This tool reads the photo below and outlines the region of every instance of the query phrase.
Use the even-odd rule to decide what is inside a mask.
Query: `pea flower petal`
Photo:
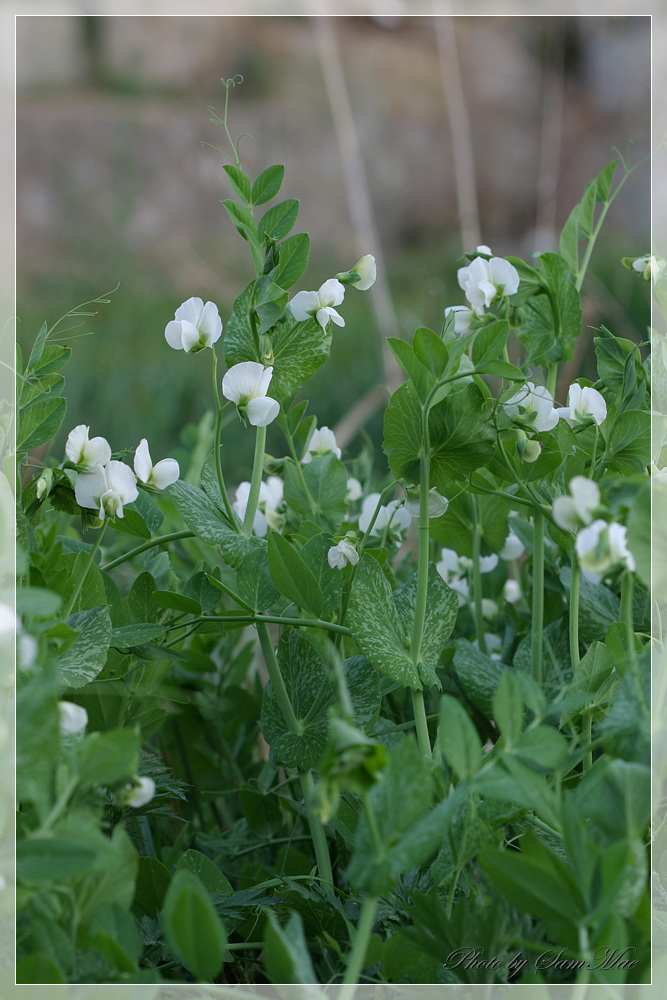
[[[504,410],[511,417],[520,421],[525,420],[529,429],[541,432],[546,432],[553,429],[557,425],[560,415],[553,405],[553,400],[547,388],[540,385],[535,386],[533,382],[527,381],[513,396],[504,403]],[[532,414],[536,415],[532,419]]]
[[[65,447],[66,456],[73,464],[87,469],[91,469],[98,465],[103,466],[111,460],[111,449],[105,438],[99,437],[89,438],[89,427],[82,424],[74,428],[68,436]]]
[[[266,426],[276,418],[280,410],[280,404],[266,394],[274,371],[271,366],[265,368],[260,362],[239,362],[226,372],[222,382],[222,390],[224,397],[236,403],[242,416],[246,416],[252,426]]]
[[[636,568],[634,559],[627,546],[627,532],[626,527],[614,522],[609,523],[599,518],[580,530],[577,535],[575,545],[582,573],[586,579],[594,583],[600,583],[608,572],[620,565],[633,572]]]
[[[164,459],[153,465],[150,454],[147,439],[143,438],[135,451],[134,462],[134,470],[138,479],[147,486],[162,490],[178,480],[180,473],[179,463],[174,459],[170,458]]]
[[[135,473],[121,461],[110,461],[105,467],[97,466],[93,471],[81,473],[78,477],[75,486],[75,498],[81,507],[97,509],[100,519],[117,516],[122,518],[124,505],[133,502],[138,496]]]
[[[148,803],[155,797],[156,787],[154,780],[147,776],[142,776],[137,779],[137,785],[126,785],[126,795],[125,804],[130,807],[134,808],[138,808]]]
[[[86,727],[88,723],[88,715],[86,709],[74,703],[67,701],[58,701],[58,707],[60,722],[60,731],[61,735],[74,735],[83,731]]]
[[[311,462],[313,458],[317,458],[329,453],[334,453],[338,459],[341,457],[341,450],[337,445],[334,432],[326,426],[314,430],[309,439],[306,451],[302,459],[302,464],[307,464]]]
[[[343,538],[337,545],[329,548],[328,553],[328,560],[329,566],[333,569],[337,568],[343,570],[348,564],[355,565],[359,562],[359,555],[356,548],[348,538]]]
[[[582,387],[574,382],[570,387],[568,393],[568,406],[556,408],[559,416],[566,420],[570,426],[592,419],[599,427],[607,417],[607,407],[604,398],[598,390],[588,386]]]
[[[340,327],[346,325],[334,307],[339,305],[344,301],[345,287],[337,278],[331,278],[322,284],[317,292],[307,291],[298,292],[289,303],[290,312],[297,321],[304,321],[315,318],[324,331],[330,319]]]
[[[220,338],[222,331],[222,324],[217,306],[209,300],[205,305],[200,297],[192,297],[185,302],[176,310],[175,319],[169,322],[165,329],[165,338],[170,346],[176,350],[183,350],[187,353],[194,353],[211,346]]]

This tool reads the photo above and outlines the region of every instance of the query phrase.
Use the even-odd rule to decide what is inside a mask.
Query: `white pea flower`
[[[481,604],[483,617],[489,620],[493,619],[497,616],[499,608],[496,602],[490,599],[482,598]]]
[[[137,778],[138,784],[134,785],[128,784],[126,788],[125,804],[129,807],[138,808],[148,803],[154,798],[156,790],[155,782],[152,778],[145,776]]]
[[[317,458],[329,453],[334,453],[338,459],[341,457],[341,450],[337,445],[334,432],[329,428],[324,426],[314,430],[309,439],[305,454],[302,459],[302,464],[307,464],[311,462],[313,458]]]
[[[429,518],[437,518],[445,514],[448,508],[449,501],[438,492],[434,487],[429,490]],[[419,487],[406,492],[406,497],[405,506],[412,517],[419,517],[420,511],[420,504]]]
[[[554,407],[551,395],[546,387],[539,385],[535,386],[533,382],[527,381],[513,396],[504,403],[504,410],[511,418],[521,422],[525,422],[527,429],[542,432],[550,431],[557,425],[559,418],[559,413]],[[531,414],[535,414],[534,419]]]
[[[492,257],[488,260],[482,257],[477,257],[467,266],[458,269],[457,275],[459,284],[473,308],[476,312],[481,312],[499,297],[513,295],[518,289],[520,280],[518,272],[515,267],[503,258],[499,257]]]
[[[364,291],[368,289],[375,283],[377,271],[375,259],[371,254],[366,254],[358,261],[350,271],[337,274],[335,280],[339,281],[343,284],[349,284],[354,286],[357,290]]]
[[[169,458],[164,459],[153,465],[150,454],[147,439],[143,438],[135,451],[134,460],[134,470],[138,479],[147,486],[161,491],[178,480],[180,473],[179,464],[175,459]]]
[[[475,313],[470,309],[463,305],[450,306],[445,308],[444,314],[447,318],[452,312],[454,315],[454,331],[458,334],[464,334],[470,331],[472,322],[475,317]]]
[[[632,264],[632,269],[641,273],[643,277],[646,281],[651,281],[654,285],[658,281],[665,271],[667,264],[663,259],[659,258],[652,254],[648,254],[634,260]]]
[[[360,481],[353,477],[349,477],[347,481],[346,502],[351,503],[355,502],[361,498],[363,494],[363,490]]]
[[[411,525],[411,516],[400,500],[394,500],[385,505],[380,506],[375,522],[371,531],[371,536],[380,537],[386,529],[392,529],[400,535]],[[361,532],[366,533],[376,509],[380,498],[380,493],[374,493],[367,496],[363,502],[358,524]]]
[[[282,518],[276,512],[283,499],[283,482],[279,477],[271,476],[267,481],[260,484],[258,503],[253,522],[253,531],[259,537],[266,537],[269,527],[276,530],[282,525]],[[244,480],[238,487],[232,508],[243,523],[245,517],[251,486],[250,482]]]
[[[68,701],[59,701],[58,706],[60,721],[60,733],[64,736],[77,734],[83,731],[87,725],[88,721],[88,716],[85,708]]]
[[[513,578],[509,578],[505,583],[503,589],[503,596],[505,601],[512,604],[517,603],[521,597],[521,588],[519,582]]]
[[[17,656],[18,666],[20,670],[25,671],[29,670],[36,661],[39,649],[38,639],[20,629],[17,635]]]
[[[104,467],[98,465],[93,471],[79,474],[75,486],[75,498],[81,507],[97,509],[101,520],[107,517],[123,517],[123,506],[136,500],[138,493],[135,474],[125,463],[113,460]]]
[[[480,245],[476,247],[476,252],[480,254],[484,254],[490,257],[493,257],[492,250],[486,245]]]
[[[485,557],[480,556],[479,564],[480,572],[483,574],[491,572],[497,567],[499,560],[498,555],[494,553],[489,556]],[[465,556],[459,556],[458,561],[459,571],[466,571],[474,566],[472,558]]]
[[[607,407],[603,395],[592,387],[582,387],[574,382],[570,387],[568,393],[568,406],[556,408],[559,416],[566,420],[570,426],[584,422],[588,422],[592,419],[599,427],[607,417]]]
[[[209,300],[205,305],[200,297],[192,297],[186,301],[176,310],[175,319],[169,322],[165,329],[165,338],[170,347],[176,350],[183,350],[187,353],[196,353],[203,349],[210,347],[220,338],[222,331],[222,325],[217,306]]]
[[[609,524],[601,518],[580,530],[576,538],[576,549],[582,573],[585,578],[594,583],[600,583],[606,574],[614,568],[621,565],[632,572],[636,569],[634,559],[627,546],[627,532],[626,527],[614,522]]]
[[[354,566],[359,562],[359,555],[355,546],[351,540],[354,536],[349,535],[344,538],[335,546],[330,547],[328,551],[328,564],[332,568],[344,569],[348,564]]]
[[[274,372],[272,366],[266,368],[259,362],[247,361],[236,364],[226,372],[222,382],[222,391],[225,398],[236,403],[242,417],[246,417],[252,426],[268,426],[278,415],[281,406],[276,400],[266,395]]]
[[[67,458],[75,465],[88,469],[106,465],[111,459],[111,449],[105,438],[101,437],[89,438],[89,427],[82,424],[74,428],[68,436],[65,447]]]
[[[484,637],[487,653],[491,660],[500,661],[501,657],[502,643],[501,639],[493,633],[485,633]],[[475,648],[479,649],[479,643],[476,638],[472,643]]]
[[[562,529],[568,531],[574,531],[582,526],[590,524],[593,519],[593,512],[600,506],[601,500],[600,490],[596,482],[580,475],[572,478],[568,486],[569,494],[555,498],[552,505],[552,511],[555,522]]]
[[[441,558],[436,564],[436,570],[447,585],[452,589],[457,592],[459,607],[465,606],[469,597],[469,586],[466,574],[466,567],[462,564],[458,555],[454,550],[447,548],[441,548]]]
[[[317,292],[313,291],[302,291],[297,293],[288,304],[294,318],[298,321],[305,321],[314,317],[325,331],[330,319],[337,325],[342,327],[346,324],[334,307],[339,305],[343,302],[345,291],[344,285],[337,278],[331,278],[322,284]]]
[[[506,561],[513,561],[521,557],[525,551],[525,547],[516,534],[510,528],[510,530],[505,540],[503,548],[500,553],[500,558]]]

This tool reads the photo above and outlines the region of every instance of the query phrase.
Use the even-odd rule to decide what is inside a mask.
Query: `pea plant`
[[[635,983],[650,977],[648,872],[650,660],[649,542],[650,378],[643,346],[604,327],[582,328],[581,290],[606,214],[636,168],[621,155],[590,182],[562,230],[559,249],[526,261],[478,246],[457,269],[463,303],[444,308],[442,326],[388,342],[406,379],[389,399],[383,421],[387,471],[373,483],[366,454],[346,455],[303,397],[304,385],[325,363],[345,315],[345,298],[371,289],[377,270],[371,254],[310,290],[294,291],[309,265],[309,236],[294,232],[300,203],[278,199],[285,167],[273,164],[250,180],[227,124],[228,80],[224,115],[211,114],[229,139],[227,216],[247,247],[254,274],[223,322],[217,305],[193,295],[154,337],[210,380],[211,434],[190,427],[175,457],[152,462],[149,427],[117,451],[103,436],[103,415],[69,430],[63,456],[47,448],[66,418],[63,371],[71,355],[67,333],[108,299],[100,296],[41,329],[18,378],[17,977],[23,983],[335,983],[351,998],[358,983]],[[250,481],[240,482],[224,451],[229,420],[240,421],[253,460]],[[564,387],[560,375],[579,338],[594,338],[597,371]],[[638,281],[661,279],[663,263],[650,256],[625,259]],[[279,455],[267,453],[267,427],[283,444]]]

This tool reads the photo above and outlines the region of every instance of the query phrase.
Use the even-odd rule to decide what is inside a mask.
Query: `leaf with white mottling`
[[[68,687],[79,688],[91,681],[100,673],[106,662],[111,638],[112,626],[107,606],[102,606],[76,613],[67,618],[67,624],[80,633],[73,645],[60,656],[58,662],[59,681]]]

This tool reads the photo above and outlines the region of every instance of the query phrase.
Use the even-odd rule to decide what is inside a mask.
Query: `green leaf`
[[[280,188],[283,180],[285,169],[284,165],[272,165],[259,174],[252,186],[251,196],[252,204],[256,206],[265,203],[275,196]]]
[[[503,671],[503,667],[495,661],[472,646],[469,641],[460,638],[456,643],[456,648],[454,656],[454,667],[464,693],[473,706],[490,718],[493,713],[493,702]]]
[[[651,528],[651,484],[648,480],[634,498],[627,520],[627,528],[628,546],[635,560],[637,572],[640,579],[649,587],[651,583],[651,553],[652,549]],[[659,587],[656,582],[656,591],[660,592]],[[656,490],[656,501],[660,495]],[[660,507],[656,502],[656,508],[660,511]]]
[[[622,679],[618,689],[609,715],[598,723],[597,732],[602,740],[605,751],[611,755],[641,764],[650,764],[650,651],[646,650],[639,660],[639,677],[637,683],[632,670],[628,669]]]
[[[457,481],[465,480],[469,474],[487,463],[493,454],[495,431],[481,393],[475,385],[467,385],[457,391],[453,391],[430,410],[429,421],[431,448],[430,484],[445,496]],[[419,482],[422,441],[421,421],[422,407],[415,389],[408,381],[393,394],[385,414],[384,427],[385,440],[383,445],[392,472],[396,478],[404,478],[411,483]]]
[[[95,678],[103,668],[106,662],[112,631],[111,621],[106,605],[74,613],[66,620],[69,626],[80,633],[71,647],[61,654],[58,659],[58,674],[61,683],[72,688],[80,688]]]
[[[262,730],[275,758],[282,766],[308,770],[319,766],[329,744],[329,711],[337,702],[337,694],[321,656],[308,640],[293,629],[289,628],[282,633],[278,647],[278,661],[285,685],[297,719],[304,723],[302,731],[298,734],[290,730],[284,718],[271,683],[266,686],[262,703]],[[378,676],[364,657],[357,656],[345,661],[343,666],[354,709],[356,725],[363,726],[374,720],[379,712],[380,696]]]
[[[39,398],[26,406],[19,412],[19,416],[16,449],[18,454],[27,452],[51,440],[59,430],[66,414],[66,401],[61,397],[46,396]]]
[[[37,368],[41,359],[46,345],[48,328],[46,322],[44,322],[38,334],[33,346],[26,368],[26,372],[30,372]]]
[[[275,531],[270,531],[268,539],[268,560],[271,577],[278,590],[299,607],[310,611],[315,617],[319,617],[322,609],[322,593],[315,577],[297,551],[286,539]]]
[[[308,540],[300,550],[300,555],[315,577],[322,591],[322,608],[321,615],[328,618],[340,605],[342,590],[343,575],[341,571],[330,567],[328,561],[328,552],[331,545],[331,539],[327,534],[320,532]]]
[[[475,333],[472,348],[472,362],[478,368],[488,362],[498,360],[507,342],[509,334],[509,324],[507,320],[496,320]]]
[[[528,360],[536,364],[549,364],[572,359],[576,339],[581,331],[582,315],[579,295],[572,280],[572,273],[563,257],[555,253],[542,253],[540,259],[542,279],[552,295],[544,293],[530,297],[521,309],[521,322],[516,334],[528,352]]]
[[[313,968],[300,914],[295,911],[291,912],[286,924],[282,928],[270,909],[267,913],[267,922],[264,935],[264,957],[269,982],[276,984],[315,984],[319,982]]]
[[[624,476],[629,476],[639,472],[643,472],[650,461],[651,431],[651,418],[648,412],[637,410],[628,410],[618,416],[609,430],[603,425],[603,435],[606,439],[607,468]]]
[[[315,374],[330,354],[331,333],[325,333],[316,321],[298,322],[289,316],[272,326],[270,335],[273,354],[273,374],[269,390],[271,396],[281,402],[292,396],[305,380]],[[252,303],[253,281],[235,300],[232,312],[227,324],[224,344],[225,360],[229,366],[245,361],[261,361],[250,324],[249,313]]]
[[[597,181],[597,196],[603,203],[608,200],[618,160],[614,160],[604,167],[598,176]]]
[[[259,539],[247,537],[235,531],[226,517],[211,499],[201,489],[180,480],[168,487],[169,494],[189,529],[209,544],[219,547],[225,562],[237,569],[245,556],[260,545]]]
[[[483,363],[478,366],[477,370],[479,374],[486,374],[515,381],[523,381],[525,378],[525,373],[519,368],[502,360],[491,360]]]
[[[440,378],[446,369],[449,357],[448,351],[440,337],[427,327],[419,327],[415,333],[413,339],[413,347],[415,356],[432,374],[436,379]]]
[[[563,734],[549,726],[541,725],[523,732],[512,746],[512,753],[521,760],[533,768],[551,772],[557,769],[565,760],[570,752],[567,740]]]
[[[16,878],[22,882],[29,883],[52,883],[78,876],[86,872],[95,864],[96,858],[95,852],[67,839],[55,836],[43,837],[33,836],[27,839],[19,839],[16,846]]]
[[[233,893],[233,888],[229,881],[212,860],[197,850],[189,849],[183,853],[176,864],[176,871],[185,870],[192,872],[199,880],[208,893],[215,897],[225,897]]]
[[[126,650],[153,641],[162,637],[165,633],[165,629],[162,625],[147,623],[138,623],[112,629],[110,646],[117,649]]]
[[[227,942],[225,929],[212,904],[208,894],[197,877],[191,872],[182,869],[176,871],[167,891],[162,914],[162,926],[166,940],[173,951],[200,982],[209,982],[215,979],[222,968]]]
[[[277,284],[267,275],[262,275],[256,279],[253,297],[253,307],[260,321],[259,330],[260,335],[265,333],[269,330],[280,320],[284,313],[288,298],[287,292]]]
[[[201,615],[202,609],[200,603],[192,598],[174,592],[161,590],[156,590],[153,595],[153,601],[160,607],[196,615]]]
[[[72,610],[77,611],[84,610],[99,606],[107,603],[106,593],[101,573],[97,565],[93,563],[88,569],[81,589]],[[79,551],[76,555],[68,554],[63,557],[62,564],[71,571],[65,589],[63,597],[64,601],[68,602],[73,592],[74,588],[80,580],[81,576],[88,561],[89,553],[85,551]]]
[[[262,613],[279,602],[281,596],[274,584],[270,575],[267,551],[263,549],[258,549],[245,557],[238,572],[237,579],[238,594],[256,611]]]
[[[299,201],[294,199],[288,199],[276,205],[265,213],[260,220],[257,229],[259,240],[265,243],[268,238],[278,241],[287,235],[294,226],[299,212]]]
[[[256,229],[252,213],[250,209],[232,200],[228,199],[222,202],[230,218],[240,235],[249,242],[257,242]]]
[[[109,959],[120,972],[135,972],[137,963],[144,947],[140,932],[132,915],[118,904],[104,904],[96,913],[88,929],[94,947]]]
[[[296,283],[306,270],[308,264],[310,249],[310,238],[305,232],[288,237],[278,247],[279,256],[277,268],[273,277],[274,282],[284,289],[289,289]]]
[[[398,363],[409,376],[414,386],[420,401],[424,403],[435,383],[434,377],[427,367],[416,357],[413,347],[402,339],[389,337],[386,341]]]
[[[427,686],[441,686],[436,672],[443,649],[454,628],[459,610],[458,595],[442,580],[433,563],[429,563],[427,597],[419,660],[417,665],[420,677]],[[416,571],[392,596],[406,637],[412,635],[417,599],[418,575]]]
[[[579,256],[578,252],[579,234],[579,205],[576,205],[572,210],[560,234],[559,247],[559,252],[573,273],[578,275],[579,269]]]
[[[57,612],[62,602],[61,596],[47,589],[36,587],[21,587],[16,592],[15,605],[17,614],[27,618],[52,618]]]
[[[113,785],[122,780],[129,781],[134,778],[138,767],[140,738],[137,733],[129,729],[115,729],[104,732],[94,732],[87,735],[77,747],[77,773],[81,784],[106,785]]]
[[[376,819],[377,839],[371,834],[365,814],[361,811],[355,834],[355,851],[349,869],[350,882],[357,891],[386,896],[395,886],[400,875],[423,864],[439,847],[447,833],[460,799],[456,792],[432,808],[434,792],[434,775],[429,762],[421,754],[413,737],[408,735],[389,755],[383,778],[369,793],[369,806]]]
[[[442,695],[440,705],[440,715],[438,733],[438,745],[450,767],[461,780],[466,780],[477,774],[482,758],[482,745],[477,731],[468,714],[458,700],[448,695]]]
[[[430,522],[431,536],[445,546],[454,549],[459,555],[471,557],[472,552],[475,517],[473,509],[473,499],[470,493],[464,492],[450,501],[445,515]],[[482,554],[499,553],[503,547],[508,534],[508,521],[509,505],[496,496],[477,495],[474,499],[477,509],[477,519],[481,532]]]
[[[137,498],[129,505],[124,506],[123,513],[123,518],[116,518],[114,522],[114,529],[147,539],[152,538],[158,531],[164,520],[164,516],[151,497],[146,491],[140,490]]]
[[[557,829],[559,825],[559,800],[547,781],[547,777],[511,754],[505,754],[500,762],[496,763],[491,770],[479,772],[474,781],[474,788],[482,797],[511,804],[535,812],[537,816],[549,825]]]
[[[16,962],[15,977],[17,985],[30,984],[65,984],[64,973],[51,957],[41,954],[30,954],[22,957]]]
[[[157,589],[155,581],[149,572],[145,571],[137,576],[133,584],[127,599],[129,608],[134,618],[137,623],[156,623],[159,616],[159,610],[153,596]]]
[[[42,354],[39,362],[33,373],[42,376],[48,373],[61,370],[68,362],[71,356],[72,350],[71,348],[53,344],[54,345],[47,344]]]
[[[135,905],[155,920],[159,911],[163,908],[165,896],[171,880],[171,874],[164,864],[154,857],[139,857],[138,862],[135,895]]]
[[[493,713],[494,719],[504,739],[504,747],[510,747],[522,733],[524,713],[520,687],[513,672],[505,670],[501,677],[493,699]]]
[[[241,168],[232,164],[224,164],[223,168],[236,195],[248,206],[251,202],[251,187],[250,180]]]
[[[34,400],[40,397],[48,396],[52,398],[62,394],[65,384],[64,376],[54,373],[38,376],[34,376],[19,382],[17,404],[21,409]]]
[[[303,484],[298,468],[292,463],[286,464],[284,470],[285,478],[284,495],[286,503],[296,512],[304,516],[314,517],[333,530],[337,529],[347,512],[348,506],[346,499],[348,475],[344,465],[333,453],[328,453],[311,461],[302,467]]]
[[[390,585],[377,561],[366,552],[358,564],[348,608],[348,624],[359,647],[365,656],[380,673],[403,686],[419,690],[422,686],[418,668],[412,661],[408,652],[405,632],[394,601]]]

